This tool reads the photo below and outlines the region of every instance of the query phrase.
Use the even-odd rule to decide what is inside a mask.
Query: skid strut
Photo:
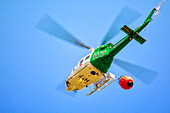
[[[112,83],[112,82],[116,80],[115,77],[116,76],[111,73],[106,74],[108,75],[102,77],[100,80],[95,83],[94,82],[94,87],[95,87],[93,91],[90,87],[89,85],[89,88],[91,92],[92,93],[90,93],[85,96],[88,96],[95,92],[96,91],[100,92],[102,90]],[[108,85],[107,83],[108,81]]]

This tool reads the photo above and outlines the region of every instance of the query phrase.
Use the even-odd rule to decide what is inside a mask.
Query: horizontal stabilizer
[[[110,28],[104,37],[102,43],[101,41],[101,45],[102,45],[106,44],[109,40],[113,39],[119,32],[120,31],[119,29],[125,24],[129,25],[139,18],[140,16],[141,18],[141,14],[135,10],[126,6],[121,10],[121,11],[115,20],[112,24]]]
[[[123,31],[127,34],[129,35],[133,33],[133,30],[127,26],[125,25],[120,29]]]
[[[143,44],[146,40],[139,35],[137,35],[134,39],[141,44]]]

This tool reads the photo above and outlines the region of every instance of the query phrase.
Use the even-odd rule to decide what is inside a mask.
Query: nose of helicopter
[[[71,83],[68,81],[66,81],[66,89],[67,91],[71,91],[71,89],[69,87]]]

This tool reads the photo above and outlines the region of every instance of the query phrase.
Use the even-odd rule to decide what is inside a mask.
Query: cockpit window
[[[85,59],[85,60],[89,59],[90,55],[88,55]]]

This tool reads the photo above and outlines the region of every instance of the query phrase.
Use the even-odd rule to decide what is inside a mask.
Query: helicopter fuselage
[[[97,82],[101,77],[105,76],[105,75],[110,67],[112,63],[114,56],[120,51],[133,39],[134,39],[141,44],[143,44],[146,40],[139,35],[137,34],[144,28],[145,28],[152,19],[153,18],[151,18],[156,9],[154,8],[146,19],[143,24],[138,27],[134,30],[130,29],[128,26],[124,25],[121,29],[123,31],[128,35],[126,36],[117,43],[114,45],[111,43],[106,44],[101,46],[96,49],[90,54],[88,55],[79,62],[77,66],[73,69],[71,74],[66,81],[66,86],[67,86],[66,90],[69,91],[73,90],[74,91],[80,90],[88,86],[93,83]]]

